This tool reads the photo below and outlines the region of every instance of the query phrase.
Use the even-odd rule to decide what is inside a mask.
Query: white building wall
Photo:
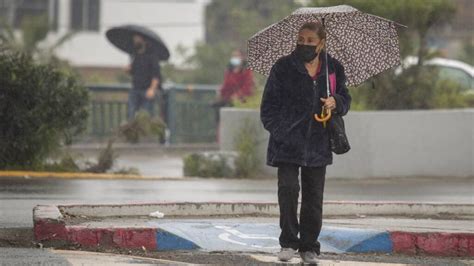
[[[206,0],[178,0],[174,1],[162,0],[101,0],[100,15],[100,31],[83,31],[78,33],[69,41],[65,43],[57,50],[58,56],[70,61],[72,65],[82,67],[86,66],[103,67],[122,67],[128,64],[129,57],[109,43],[105,36],[105,32],[112,27],[127,24],[136,24],[146,26],[155,31],[165,42],[171,53],[170,62],[179,63],[181,59],[174,52],[178,44],[191,50],[195,43],[204,40],[205,32],[204,19]],[[59,5],[59,29],[57,33],[51,33],[47,42],[52,42],[70,29],[70,0],[60,0]]]

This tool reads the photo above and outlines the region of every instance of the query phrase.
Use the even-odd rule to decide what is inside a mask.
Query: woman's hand
[[[320,99],[324,104],[324,108],[331,110],[334,110],[336,107],[336,102],[334,98],[334,97],[330,96],[332,97],[326,98],[320,98]]]
[[[147,89],[146,94],[146,98],[150,100],[154,98],[156,94],[156,90],[153,88],[151,87]]]

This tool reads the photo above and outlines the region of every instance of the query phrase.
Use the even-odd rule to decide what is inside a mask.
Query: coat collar
[[[307,75],[308,73],[304,64],[304,62],[299,59],[296,55],[295,51],[293,51],[290,55],[291,61],[297,70],[299,72]],[[324,51],[320,53],[319,58],[322,64],[321,67],[321,71],[320,75],[324,75],[326,74],[325,70],[326,64],[325,55],[325,51]],[[333,73],[334,72],[334,68],[333,64],[330,63],[328,69],[329,73]],[[332,63],[332,58],[330,54],[328,52],[328,61]]]

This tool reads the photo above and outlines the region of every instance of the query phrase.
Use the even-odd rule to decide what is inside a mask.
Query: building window
[[[16,29],[20,28],[23,21],[26,17],[43,16],[47,18],[50,25],[50,30],[57,30],[58,26],[58,11],[57,13],[58,5],[58,0],[23,0],[19,1],[13,0],[0,0],[0,17],[7,23],[12,26]]]
[[[71,0],[71,29],[76,30],[95,31],[99,31],[100,27],[99,28],[100,12],[100,0]]]

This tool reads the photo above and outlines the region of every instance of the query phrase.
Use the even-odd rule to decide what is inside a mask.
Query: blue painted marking
[[[224,219],[188,219],[190,220],[149,222],[150,225],[160,228],[157,237],[157,242],[158,250],[166,250],[201,249],[209,251],[253,251],[274,253],[280,249],[278,238],[280,233],[280,229],[277,223],[248,223],[230,222]],[[391,238],[388,232],[381,230],[377,230],[323,226],[319,239],[322,252],[340,253],[351,252],[363,253],[370,252],[380,252],[391,253],[393,249]]]
[[[373,252],[377,252],[392,253],[393,249],[393,244],[389,232],[383,232],[385,233],[380,233],[370,238],[363,241],[347,250],[349,252],[364,253]]]
[[[184,239],[188,239],[203,249],[209,251],[251,251],[274,252],[280,249],[278,240],[279,232],[279,228],[277,224],[258,223],[230,223],[224,220],[216,220],[189,220],[177,222],[158,222],[150,225],[158,227],[163,230],[171,233]]]
[[[172,250],[192,250],[201,248],[191,241],[168,232],[159,230],[161,231],[158,231],[156,236],[157,242],[157,250],[161,251]]]
[[[347,252],[392,252],[392,243],[388,232],[380,230],[376,230],[352,228],[329,227],[324,227],[319,238],[320,242],[328,244],[339,250]]]

